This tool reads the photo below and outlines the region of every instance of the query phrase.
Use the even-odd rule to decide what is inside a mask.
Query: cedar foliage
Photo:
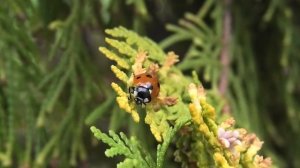
[[[125,1],[105,0],[84,1],[80,0],[28,1],[16,0],[1,2],[0,11],[0,167],[45,167],[51,165],[55,167],[68,167],[88,164],[100,166],[105,164],[114,165],[116,161],[110,161],[102,155],[102,148],[96,147],[88,127],[95,125],[103,131],[113,130],[117,132],[123,131],[128,136],[134,135],[140,140],[142,147],[150,150],[157,145],[153,137],[149,137],[149,129],[144,123],[135,124],[130,117],[115,106],[115,94],[108,83],[115,80],[109,68],[110,62],[96,50],[105,43],[104,29],[121,25],[138,33],[147,36],[160,44],[161,48],[174,51],[180,55],[180,62],[177,67],[186,74],[190,74],[194,69],[205,89],[209,90],[210,100],[216,109],[217,117],[221,120],[224,113],[233,115],[239,127],[244,127],[258,135],[264,142],[263,153],[272,157],[273,162],[280,167],[299,167],[300,147],[300,112],[300,79],[298,73],[300,69],[300,50],[299,9],[300,1],[293,0],[243,1],[217,0],[173,2],[169,0],[159,1],[129,0]],[[226,48],[223,40],[226,12],[230,19],[229,44]],[[166,161],[170,167],[179,167],[171,156],[167,155]],[[227,62],[220,56],[227,52]],[[221,81],[225,81],[225,85],[221,85]],[[150,153],[153,157],[153,149]]]

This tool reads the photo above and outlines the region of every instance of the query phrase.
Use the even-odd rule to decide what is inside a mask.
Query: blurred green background
[[[114,94],[109,84],[116,80],[110,69],[111,62],[98,52],[98,46],[104,45],[105,29],[121,25],[155,41],[166,51],[176,51],[182,61],[177,66],[188,76],[192,70],[196,70],[205,88],[212,93],[219,116],[233,115],[239,127],[244,127],[257,134],[264,142],[263,153],[272,157],[274,163],[280,167],[300,167],[300,43],[300,0],[255,0],[251,1],[215,0],[190,0],[182,1],[160,0],[51,0],[2,0],[0,7],[0,167],[114,167],[118,160],[109,159],[104,156],[105,145],[98,143],[88,130],[91,125],[95,125],[106,133],[108,130],[123,131],[128,135],[137,135],[150,150],[156,143],[145,123],[135,124],[129,116],[115,105]],[[170,155],[169,167],[179,167]]]

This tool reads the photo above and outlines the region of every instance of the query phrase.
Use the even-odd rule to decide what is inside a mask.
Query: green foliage
[[[297,135],[293,135],[293,139],[298,139],[298,128],[299,118],[297,118],[295,112],[299,106],[294,103],[298,96],[291,94],[296,83],[299,83],[299,78],[293,75],[296,69],[298,69],[299,57],[293,54],[298,51],[299,45],[297,38],[299,34],[298,30],[292,29],[296,24],[293,20],[295,8],[289,6],[287,2],[272,0],[267,6],[263,16],[255,15],[249,15],[254,10],[244,10],[248,6],[255,5],[245,2],[235,3],[231,3],[231,34],[230,45],[227,51],[231,57],[228,57],[230,64],[222,64],[222,54],[227,47],[220,41],[224,39],[224,24],[226,21],[224,14],[229,9],[224,5],[222,1],[206,1],[205,3],[195,15],[187,13],[184,18],[179,21],[179,26],[173,25],[167,25],[167,29],[173,33],[160,43],[163,48],[167,48],[174,44],[189,40],[190,44],[183,60],[178,67],[183,70],[194,69],[199,73],[203,73],[203,79],[210,84],[212,89],[219,90],[222,94],[221,83],[223,77],[227,78],[228,86],[225,90],[226,106],[227,100],[230,105],[231,111],[237,119],[238,124],[255,131],[269,144],[275,140],[277,145],[282,147],[290,138],[285,139],[282,135],[282,129],[275,131],[278,127],[278,123],[273,123],[270,118],[274,118],[274,113],[288,119],[285,123],[279,126],[285,129],[290,128],[294,130]],[[271,95],[275,90],[279,93],[281,98],[275,99]],[[285,109],[287,113],[270,108],[275,107]],[[264,70],[272,67],[276,67],[276,71],[272,70],[269,73]],[[254,30],[252,26],[259,22],[259,28]],[[276,161],[280,162],[279,158],[273,155]],[[289,153],[291,158],[298,155]],[[219,28],[223,24],[223,32]],[[300,145],[292,144],[293,148]],[[274,52],[274,45],[278,47]],[[206,23],[209,18],[210,24]],[[279,74],[276,78],[274,74]],[[273,29],[272,33],[269,29]],[[228,70],[228,74],[224,73]],[[269,113],[265,113],[266,109]],[[294,165],[299,164],[295,162]]]
[[[96,122],[96,120],[102,117],[102,115],[110,109],[112,108],[113,104],[113,97],[111,97],[107,99],[106,98],[105,102],[104,102],[93,110],[87,117],[85,120],[85,122],[87,125],[91,125]]]
[[[96,98],[100,101],[102,101],[93,94],[105,90],[98,84],[102,77],[96,75],[96,70],[92,65],[91,59],[86,56],[88,52],[87,47],[79,33],[82,29],[79,25],[84,23],[87,16],[85,10],[92,4],[84,2],[83,9],[79,9],[81,1],[75,1],[67,6],[71,11],[70,15],[66,18],[60,18],[47,14],[39,15],[40,10],[47,8],[53,8],[58,9],[56,5],[67,5],[63,3],[46,4],[48,3],[43,1],[40,2],[30,1],[24,4],[23,1],[5,1],[1,6],[0,21],[1,19],[0,33],[3,40],[0,41],[0,47],[4,52],[0,59],[0,80],[1,85],[0,89],[1,103],[1,138],[0,153],[1,157],[0,161],[3,166],[10,167],[17,165],[21,167],[43,167],[59,157],[64,159],[57,165],[64,165],[66,162],[69,165],[76,165],[79,159],[86,160],[86,155],[82,137],[84,126],[84,119],[95,105],[92,100]]]
[[[105,32],[114,38],[106,38],[106,41],[112,49],[101,47],[98,49],[108,58],[116,62],[120,69],[117,71],[115,66],[112,66],[112,70],[116,75],[126,86],[130,86],[130,80],[135,67],[139,67],[135,63],[137,57],[141,52],[146,51],[147,53],[147,58],[142,66],[146,67],[154,63],[160,66],[161,70],[159,71],[160,91],[160,97],[171,96],[177,99],[176,105],[169,107],[161,107],[160,109],[154,110],[151,106],[146,108],[146,113],[145,122],[150,125],[152,132],[157,140],[160,141],[164,138],[165,130],[173,124],[169,124],[177,121],[177,120],[183,117],[187,120],[190,120],[190,115],[187,107],[185,103],[189,101],[189,99],[184,99],[186,89],[189,83],[194,81],[190,78],[184,78],[183,74],[178,69],[171,67],[164,67],[164,65],[168,60],[169,55],[176,56],[169,53],[168,57],[155,42],[145,37],[142,37],[137,34],[122,27],[116,27],[118,28],[108,29]],[[121,96],[126,94],[128,88],[124,88],[122,95],[119,94],[117,100],[121,108],[122,108],[118,100],[119,99],[127,100],[127,96]],[[138,114],[134,111],[127,111],[125,107],[124,109],[132,115],[135,121],[139,120]],[[177,85],[172,85],[180,79],[182,81]],[[134,106],[131,101],[127,106],[128,107]],[[168,76],[172,74],[172,77]]]
[[[172,127],[167,130],[164,142],[162,144],[158,144],[157,148],[156,161],[152,158],[151,154],[143,148],[139,141],[134,137],[132,137],[129,140],[123,132],[118,135],[113,131],[109,131],[109,135],[103,133],[98,129],[94,127],[94,126],[90,128],[96,138],[111,147],[104,152],[107,157],[113,157],[117,155],[124,155],[125,157],[124,161],[117,164],[117,167],[122,168],[136,167],[151,168],[160,168],[164,167],[164,161],[166,157],[165,155],[168,147],[170,145],[171,141],[178,130],[185,124],[186,120],[182,120],[176,124],[173,129]]]
[[[158,145],[157,148],[157,152],[156,167],[158,168],[162,168],[164,164],[164,160],[166,159],[166,155],[167,149],[175,135],[181,127],[185,124],[186,124],[187,120],[183,117],[175,124],[174,128],[170,128],[167,130],[165,138],[163,143]]]
[[[199,71],[203,69],[204,77],[205,81],[212,81],[213,87],[217,87],[216,83],[219,78],[220,64],[219,60],[219,56],[221,51],[221,40],[222,33],[220,29],[220,25],[222,24],[222,1],[206,1],[204,5],[200,8],[198,14],[186,13],[184,18],[179,20],[179,25],[175,25],[167,24],[166,29],[173,33],[159,44],[163,48],[167,48],[176,43],[179,43],[185,41],[191,41],[191,44],[188,49],[183,60],[182,60],[178,66],[182,70],[194,70]],[[207,19],[212,19],[213,24],[209,25],[204,21]]]
[[[150,58],[149,57],[150,60],[162,62],[164,59],[165,54],[161,48],[154,42],[150,39],[146,37],[141,37],[137,34],[135,32],[131,31],[128,30],[123,27],[120,27],[112,29],[107,29],[105,32],[115,38],[123,39],[126,41],[124,42],[115,40],[108,38],[106,38],[106,42],[116,49],[122,54],[130,56],[132,58],[131,61],[132,62],[134,61],[134,57],[137,55],[137,51],[147,49],[148,54]]]
[[[105,150],[105,155],[108,157],[112,157],[118,155],[123,155],[127,158],[123,162],[119,163],[117,167],[153,167],[154,163],[154,161],[149,153],[143,152],[141,146],[138,141],[134,138],[128,139],[125,134],[121,132],[119,137],[115,132],[111,131],[109,132],[109,136],[103,133],[99,130],[94,127],[91,127],[91,130],[96,138],[102,141],[110,146],[110,149]]]
[[[214,163],[210,152],[206,150],[209,145],[201,134],[193,132],[195,128],[186,130],[192,134],[183,134],[183,127],[176,131],[176,127],[181,117],[189,113],[186,104],[190,102],[186,87],[191,82],[201,85],[200,80],[206,89],[207,101],[215,107],[217,122],[229,116],[234,116],[238,126],[244,127],[255,133],[265,142],[263,152],[268,156],[280,167],[299,167],[300,136],[299,115],[300,108],[299,99],[300,41],[298,1],[284,0],[254,1],[211,0],[201,1],[194,0],[175,2],[168,0],[130,0],[122,1],[114,0],[72,1],[68,0],[38,1],[9,0],[1,2],[0,8],[0,167],[49,167],[112,166],[111,161],[101,155],[101,150],[93,150],[89,128],[92,124],[104,131],[111,130],[117,132],[121,130],[136,138],[140,145],[137,150],[143,155],[147,153],[153,157],[154,167],[159,163],[166,167],[193,167],[198,160],[200,168]],[[178,96],[178,104],[173,107],[165,107],[154,113],[150,108],[137,110],[141,120],[139,124],[134,123],[116,104],[116,94],[108,87],[113,78],[109,67],[111,63],[97,52],[98,45],[104,46],[104,40],[108,43],[105,53],[111,53],[125,60],[115,67],[124,72],[128,78],[131,74],[131,67],[138,52],[146,49],[149,55],[145,67],[154,62],[162,65],[166,57],[164,49],[173,50],[179,55],[180,61],[175,68],[171,68],[169,73],[160,74],[162,96]],[[148,114],[152,114],[151,123],[168,138],[162,139],[160,150],[175,154],[175,159],[180,162],[177,166],[167,153],[162,152],[158,158],[155,138],[149,135],[149,126],[142,121]],[[162,147],[168,139],[177,145],[171,148]],[[177,81],[169,77],[175,73],[181,79],[192,73],[193,75]],[[133,160],[125,159],[123,165],[134,165]],[[109,37],[104,39],[105,28],[118,27],[107,31]],[[125,88],[128,83],[122,83],[120,87]],[[149,37],[140,37],[138,33]],[[229,29],[224,27],[229,24]],[[202,151],[200,154],[194,151]]]
[[[106,38],[106,41],[113,49],[102,47],[98,48],[106,57],[116,62],[117,66],[112,65],[111,69],[119,79],[129,87],[135,84],[131,82],[135,76],[151,70],[159,75],[160,89],[160,93],[157,98],[153,97],[153,102],[146,105],[145,109],[146,113],[145,119],[145,123],[149,124],[151,132],[158,142],[164,142],[157,147],[157,160],[156,167],[163,167],[163,161],[166,159],[164,155],[170,142],[175,134],[185,123],[189,122],[184,129],[189,129],[186,133],[189,136],[184,136],[177,144],[178,149],[175,153],[176,160],[180,162],[183,167],[194,165],[199,167],[203,166],[208,167],[212,165],[227,168],[235,167],[243,165],[247,167],[271,167],[271,162],[270,158],[264,158],[256,153],[261,149],[262,142],[253,134],[248,134],[246,130],[224,130],[227,129],[233,129],[234,120],[230,119],[221,124],[216,119],[215,109],[206,100],[206,96],[203,88],[197,76],[194,71],[192,79],[183,75],[174,65],[178,58],[173,52],[166,53],[164,61],[154,64],[153,60],[158,60],[157,55],[153,55],[153,51],[161,51],[157,45],[151,41],[136,34],[122,27],[106,30],[107,33],[117,39],[112,39]],[[140,160],[143,156],[134,156],[126,150],[127,140],[122,132],[120,135],[126,143],[124,144],[115,133],[110,132],[111,140],[107,135],[102,133],[94,127],[90,128],[97,138],[112,147],[106,151],[106,156],[113,156],[117,154],[123,154],[127,158],[120,164],[130,167],[149,167],[150,163],[138,162],[135,160]],[[117,83],[111,83],[112,87],[118,95],[116,99],[120,108],[131,114],[132,117],[135,122],[140,122],[139,108],[135,102],[128,98],[128,94]],[[175,98],[164,98],[165,95],[169,95],[176,96],[176,102],[172,104],[164,103]],[[173,84],[179,81],[182,81],[177,85]],[[184,92],[188,90],[188,97]],[[179,149],[186,147],[185,151]],[[199,84],[195,85],[192,80]],[[149,56],[146,54],[149,49]],[[176,128],[174,130],[172,124]],[[137,143],[133,141],[130,143]]]

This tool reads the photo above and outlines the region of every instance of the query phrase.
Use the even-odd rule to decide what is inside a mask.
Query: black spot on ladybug
[[[157,86],[159,89],[160,87],[160,83],[158,81]]]
[[[141,77],[142,76],[137,76],[136,79],[140,79]]]
[[[152,78],[152,75],[148,74],[147,73],[146,77],[151,78]]]

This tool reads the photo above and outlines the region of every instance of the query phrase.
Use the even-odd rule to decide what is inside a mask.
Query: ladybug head
[[[129,90],[130,95],[129,99],[131,99],[131,95],[133,97],[137,105],[138,103],[138,105],[145,104],[151,102],[151,94],[152,90],[150,86],[150,88],[142,86],[138,86],[134,87],[130,87]]]

